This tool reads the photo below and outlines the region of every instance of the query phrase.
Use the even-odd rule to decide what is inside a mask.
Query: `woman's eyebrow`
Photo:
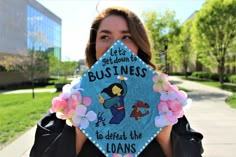
[[[111,31],[107,30],[102,30],[98,32],[101,33],[111,34]]]
[[[99,31],[99,33],[101,33],[112,34],[112,32],[108,30],[104,30],[106,29]],[[128,30],[123,30],[121,31],[120,32],[120,33],[125,34],[130,33],[130,31]]]
[[[130,33],[130,31],[128,30],[122,30],[121,33],[124,34]]]

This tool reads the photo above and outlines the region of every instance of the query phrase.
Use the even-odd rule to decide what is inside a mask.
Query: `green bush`
[[[198,72],[193,72],[191,76],[194,77],[201,79],[210,79],[210,73],[208,72],[202,72],[196,71]]]
[[[171,75],[176,76],[185,76],[185,73],[183,72],[169,72],[168,75],[173,76]],[[190,76],[191,76],[192,72],[187,72],[187,75]]]
[[[219,74],[215,73],[210,73],[209,75],[209,79],[216,81],[219,81]]]
[[[229,78],[229,82],[234,83],[236,83],[236,75],[232,75],[227,78]]]
[[[197,72],[193,72],[191,76],[192,77],[199,79],[208,80],[219,81],[219,74],[215,73],[206,72],[202,72],[196,71]],[[236,75],[224,75],[224,82],[227,82],[236,83]]]
[[[219,81],[219,74],[215,73],[206,72],[202,72],[196,71],[197,72],[193,72],[191,76],[197,78],[201,79],[210,80]]]
[[[197,72],[193,72],[191,76],[194,77],[198,78],[198,76],[199,72],[195,71]]]

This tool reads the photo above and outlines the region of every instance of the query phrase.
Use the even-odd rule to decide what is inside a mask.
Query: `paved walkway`
[[[191,93],[188,93],[189,97],[192,98],[193,102],[191,108],[187,110],[186,115],[192,127],[197,131],[201,132],[204,136],[203,142],[204,152],[203,157],[236,157],[236,110],[229,107],[224,101],[231,93],[226,91],[221,90],[213,87],[209,87],[201,84],[189,81],[183,81],[176,77],[170,77],[170,80],[175,80],[172,82],[178,85],[187,89],[191,89]]]
[[[25,93],[31,93],[32,91],[32,89],[21,89],[12,91],[4,90],[0,90],[0,94],[10,94]],[[36,93],[47,92],[56,92],[56,88],[52,88],[54,89],[34,89],[35,94]]]
[[[191,108],[187,110],[186,115],[191,124],[194,129],[200,132],[204,135],[203,146],[205,150],[203,156],[204,157],[235,157],[236,151],[236,109],[232,109],[224,102],[225,98],[231,94],[231,93],[211,87],[205,86],[198,83],[193,82],[189,81],[184,81],[176,77],[170,77],[170,79],[173,83],[177,85],[192,90],[188,94],[193,101]],[[5,147],[0,153],[0,157],[28,157],[30,149],[32,146],[34,139],[35,127],[34,127],[28,131],[12,143]]]

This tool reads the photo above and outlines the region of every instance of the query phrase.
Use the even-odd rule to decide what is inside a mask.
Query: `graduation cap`
[[[57,112],[57,118],[66,119],[68,124],[78,127],[107,157],[131,157],[138,156],[144,149],[156,136],[160,132],[163,127],[177,123],[178,118],[182,117],[184,113],[183,108],[189,101],[185,93],[169,83],[167,75],[158,73],[145,63],[119,40],[117,40],[91,68],[79,79],[65,86],[61,95],[53,99],[52,104],[51,112]]]

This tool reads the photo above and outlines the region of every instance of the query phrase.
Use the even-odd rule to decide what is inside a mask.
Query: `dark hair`
[[[121,84],[119,83],[114,83],[110,85],[102,90],[101,93],[105,93],[109,95],[111,97],[117,96],[114,94],[113,95],[112,89],[114,86],[118,86],[120,89],[124,89],[123,88]],[[121,91],[121,95],[123,95],[123,90]]]
[[[131,35],[134,42],[138,47],[138,55],[145,63],[149,65],[154,69],[155,69],[155,65],[151,62],[151,49],[149,40],[145,29],[142,23],[138,17],[138,16],[134,14],[134,13],[127,9],[119,7],[110,7],[101,12],[95,19],[92,24],[90,31],[90,35],[86,48],[86,63],[89,68],[97,61],[96,56],[96,41],[97,31],[100,25],[102,20],[111,15],[115,15],[123,17],[127,22],[130,32]]]

